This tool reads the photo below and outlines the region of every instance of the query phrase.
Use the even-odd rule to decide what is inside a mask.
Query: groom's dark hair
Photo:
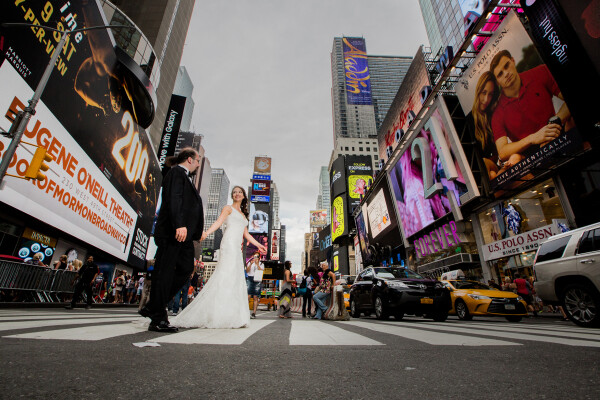
[[[194,149],[190,147],[185,147],[187,148],[182,149],[177,155],[169,157],[167,157],[166,161],[166,165],[170,167],[172,167],[182,163],[185,162],[186,159],[190,157],[195,158],[198,154],[198,152]]]

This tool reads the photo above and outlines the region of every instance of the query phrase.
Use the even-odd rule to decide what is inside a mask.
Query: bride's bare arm
[[[226,205],[225,208],[224,206],[220,215],[216,221],[207,229],[209,230],[204,231],[200,240],[201,241],[205,239],[209,235],[214,232],[221,227],[227,217],[231,214],[232,210],[232,208],[230,205]]]
[[[261,244],[252,237],[249,233],[247,227],[244,230],[244,235],[243,235],[245,239],[256,246],[261,252],[265,252],[265,254],[267,250],[266,247]]]

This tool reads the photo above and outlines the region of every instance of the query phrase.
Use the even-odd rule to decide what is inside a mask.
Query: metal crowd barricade
[[[49,268],[22,263],[2,260],[0,263],[0,290],[7,290],[23,292],[26,296],[36,302],[56,302],[60,301],[59,294],[73,294],[74,289],[72,283],[76,275],[76,271],[54,270]]]

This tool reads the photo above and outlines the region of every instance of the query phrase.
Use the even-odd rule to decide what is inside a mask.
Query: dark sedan
[[[361,272],[357,277],[350,290],[350,315],[356,319],[362,313],[368,315],[373,311],[378,319],[387,319],[391,314],[398,320],[403,318],[406,313],[419,316],[423,315],[428,318],[432,318],[436,321],[445,321],[451,308],[450,292],[441,282],[425,278],[413,271],[402,267],[370,267]]]

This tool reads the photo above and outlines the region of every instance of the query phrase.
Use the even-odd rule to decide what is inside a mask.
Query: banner
[[[328,218],[327,211],[326,209],[322,209],[320,210],[311,210],[310,213],[310,226],[311,228],[316,227],[323,227],[329,224]]]
[[[407,132],[422,107],[422,105],[428,96],[431,88],[422,48],[419,48],[413,59],[413,60],[386,116],[383,123],[378,132],[378,140],[379,158],[384,165],[392,154],[398,144]]]
[[[351,105],[372,105],[370,78],[368,63],[368,59],[366,51],[366,44],[364,38],[353,38],[343,37],[344,68],[346,88],[347,103]]]
[[[566,156],[576,153],[584,147],[568,107],[562,100],[563,96],[560,89],[546,65],[541,60],[531,40],[515,13],[510,12],[468,69],[464,73],[456,87],[456,92],[466,116],[467,123],[474,135],[487,170],[491,190],[514,189],[566,160]]]
[[[166,158],[175,155],[175,150],[177,146],[179,132],[181,123],[186,101],[185,97],[176,95],[172,95],[169,107],[167,111],[165,122],[161,139],[159,146],[158,155],[160,167],[163,172],[163,174],[166,173],[165,166],[165,162]]]
[[[70,35],[25,132],[23,140],[46,148],[54,158],[45,181],[37,183],[7,177],[0,193],[0,201],[10,205],[137,267],[143,267],[161,179],[160,168],[146,131],[137,123],[141,106],[136,101],[139,87],[118,61],[111,30],[95,30]],[[38,84],[61,34],[37,28],[1,27],[0,34],[3,51],[0,57],[0,80],[3,89],[0,95],[0,114],[5,116],[1,125],[7,131],[17,112],[23,110]],[[106,21],[98,3],[73,0],[57,8],[47,1],[30,0],[25,7],[14,2],[2,2],[0,9],[4,21],[41,21],[58,29],[105,25]],[[23,176],[35,147],[20,145],[7,173]],[[8,146],[9,140],[1,136],[0,153]]]
[[[254,168],[254,174],[265,175],[269,175],[270,177],[271,171],[271,158],[269,157],[255,157]]]

